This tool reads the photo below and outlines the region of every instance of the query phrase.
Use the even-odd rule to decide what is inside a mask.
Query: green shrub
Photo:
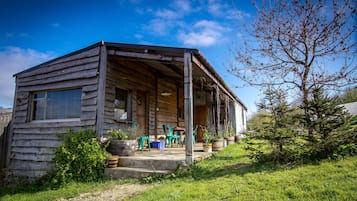
[[[104,177],[105,159],[105,149],[101,147],[97,138],[93,130],[86,130],[82,129],[78,132],[73,132],[72,130],[68,130],[66,135],[63,136],[63,141],[62,145],[57,148],[55,153],[56,169],[53,180],[54,183],[67,183],[71,181],[78,181],[82,182],[97,181]]]

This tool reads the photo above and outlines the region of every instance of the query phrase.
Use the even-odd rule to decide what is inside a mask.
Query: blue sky
[[[166,0],[88,0],[84,1],[64,0],[0,0],[0,64],[1,68],[0,81],[0,107],[12,107],[15,81],[12,75],[23,70],[51,59],[87,46],[102,40],[112,42],[157,45],[194,48],[199,49],[237,95],[245,104],[252,113],[255,109],[255,104],[258,94],[257,90],[250,88],[234,88],[243,85],[236,78],[228,73],[225,66],[234,58],[230,50],[240,43],[240,32],[238,25],[244,22],[252,21],[255,11],[250,1],[235,0],[231,1],[223,0],[176,0],[172,1]]]

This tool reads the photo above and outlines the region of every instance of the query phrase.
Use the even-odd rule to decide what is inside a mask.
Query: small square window
[[[129,90],[122,89],[118,88],[117,87],[115,91],[114,110],[114,119],[117,120],[122,121],[126,121],[131,120],[131,94]]]

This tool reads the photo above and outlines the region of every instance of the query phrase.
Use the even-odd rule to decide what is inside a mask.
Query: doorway
[[[202,125],[206,126],[207,114],[207,107],[203,105],[199,105],[201,106],[195,106],[194,109],[194,119],[193,124],[196,125]],[[202,128],[199,127],[197,131],[197,137],[196,141],[198,142],[202,142],[203,140],[203,133]]]

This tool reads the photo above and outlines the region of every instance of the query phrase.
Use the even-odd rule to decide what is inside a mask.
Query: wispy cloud
[[[54,28],[59,28],[60,26],[61,25],[57,22],[55,22],[50,25]]]
[[[187,32],[181,31],[178,35],[178,39],[186,45],[197,46],[201,46],[205,47],[213,45],[219,43],[219,42],[224,40],[224,38],[223,33],[229,31],[229,29],[224,27],[220,24],[218,22],[205,20],[201,20],[201,21],[196,22],[191,28],[192,31]]]
[[[31,49],[24,49],[16,47],[10,47],[0,48],[0,65],[2,69],[2,73],[0,75],[0,90],[2,93],[2,97],[0,100],[0,106],[11,107],[13,103],[14,92],[15,86],[15,81],[13,77],[13,74],[17,73],[30,67],[41,63],[54,57],[53,53],[44,53]]]

